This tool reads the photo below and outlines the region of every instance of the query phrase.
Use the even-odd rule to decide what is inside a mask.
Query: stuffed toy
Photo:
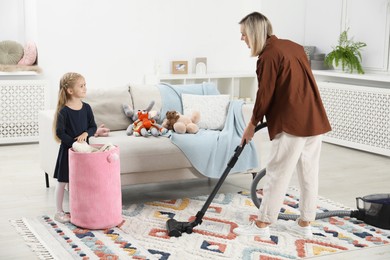
[[[183,115],[176,111],[168,111],[166,115],[167,117],[168,118],[164,119],[163,126],[163,127],[167,128],[171,125],[173,125],[173,130],[177,133],[181,134],[188,133],[194,134],[198,132],[199,128],[197,124],[200,120],[200,112],[198,111],[194,111],[191,116]]]
[[[109,136],[110,129],[105,127],[105,125],[103,124],[99,126],[96,131],[94,135],[94,137],[100,137],[98,136],[105,137]]]
[[[176,123],[180,116],[176,111],[167,111],[166,114],[166,119],[164,119],[163,124],[162,126],[169,130],[173,130],[173,127],[175,123]]]
[[[136,112],[132,109],[131,109],[129,105],[125,104],[122,105],[125,114],[130,120],[130,124],[127,129],[126,131],[127,135],[131,135],[133,134],[135,125],[134,124],[139,118],[140,111],[146,111],[150,120],[158,121],[160,117],[160,113],[158,111],[152,110],[153,105],[154,107],[155,101],[151,101],[147,108],[143,110],[138,110],[138,112]],[[151,135],[157,136],[158,134],[153,129],[153,134]],[[157,129],[158,127],[162,127],[156,125]],[[139,121],[136,123],[139,124]],[[144,134],[147,135],[147,133]]]
[[[107,151],[112,149],[116,147],[110,143],[105,144],[99,148],[90,145],[86,142],[77,142],[77,141],[72,144],[72,149],[76,152],[86,153],[99,152]]]
[[[133,124],[128,127],[127,132],[128,135],[134,134],[134,136],[143,136],[145,137],[150,135],[157,136],[164,134],[167,130],[163,127],[161,125],[157,124],[155,118],[154,120],[153,115],[149,112],[145,110],[140,110],[137,112],[138,118]]]
[[[77,142],[77,141],[72,144],[72,147],[75,152],[87,153],[96,152],[98,149],[90,145],[86,142]]]
[[[126,104],[122,104],[123,109],[126,116],[130,119],[132,125],[138,118],[138,113],[134,113],[136,112],[134,110],[130,108],[130,106]],[[153,111],[151,110],[155,103],[156,102],[152,101],[151,102],[145,110],[149,112]]]
[[[133,112],[135,111],[130,107],[130,106],[126,104],[122,104],[123,109],[125,114],[130,120],[130,124],[135,123],[133,122],[137,120],[137,114]]]

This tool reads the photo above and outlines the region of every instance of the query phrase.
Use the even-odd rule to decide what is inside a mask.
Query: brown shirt
[[[305,52],[302,46],[288,40],[279,39],[273,35],[267,39],[265,48],[258,58],[257,65],[258,89],[251,122],[255,125],[263,121],[263,117],[265,116],[268,126],[269,135],[271,140],[279,133],[284,132],[297,136],[312,136],[322,134],[331,130],[329,122],[324,108],[322,102],[318,88],[313,75]]]

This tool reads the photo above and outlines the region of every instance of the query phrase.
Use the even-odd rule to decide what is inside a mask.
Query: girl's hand
[[[86,142],[87,140],[88,134],[89,133],[85,132],[83,133],[79,136],[75,138],[77,141],[78,142]]]
[[[255,131],[255,129],[256,125],[255,127],[250,121],[244,131],[241,142],[241,144],[242,146],[245,140],[246,144],[248,144],[252,139],[254,135]]]

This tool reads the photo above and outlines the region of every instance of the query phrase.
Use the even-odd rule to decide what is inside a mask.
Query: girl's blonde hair
[[[267,17],[257,12],[253,12],[244,17],[238,24],[242,25],[250,46],[251,50],[251,56],[259,56],[263,49],[264,49],[267,38],[273,34],[272,24],[270,22]]]
[[[64,107],[69,99],[69,94],[67,91],[68,89],[72,89],[75,85],[78,79],[83,78],[85,78],[80,74],[72,72],[71,72],[64,74],[60,80],[59,89],[58,100],[56,109],[55,114],[55,119],[53,123],[53,127],[54,137],[57,142],[61,141],[57,135],[56,132],[59,114],[60,110]]]

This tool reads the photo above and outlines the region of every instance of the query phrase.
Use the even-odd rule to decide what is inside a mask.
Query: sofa
[[[126,130],[132,121],[124,114],[123,104],[127,104],[135,111],[145,109],[154,100],[154,105],[152,109],[160,113],[160,123],[164,118],[165,110],[172,109],[172,101],[173,95],[162,91],[157,85],[132,85],[103,89],[88,89],[87,97],[84,101],[91,105],[97,125],[105,124],[110,130],[109,137],[89,137],[89,144],[102,144],[111,143],[119,147],[120,155],[121,186],[137,184],[152,183],[166,181],[173,181],[197,178],[209,178],[197,170],[179,147],[173,143],[170,137],[178,133],[169,132],[162,136],[155,137],[151,136],[145,137],[127,136]],[[54,115],[54,110],[44,110],[39,112],[39,138],[40,164],[45,174],[46,184],[49,188],[49,177],[53,176],[59,145],[54,141],[52,128]],[[202,89],[201,96],[206,86],[209,92],[205,94],[217,101],[219,92],[216,86],[210,83],[191,84],[191,86],[181,85],[181,89],[190,89],[189,94],[199,94],[198,89]],[[254,104],[243,104],[240,108],[245,125],[250,118]],[[254,147],[256,160],[260,163],[261,159],[259,152],[260,148],[259,135],[255,135],[252,146]],[[213,107],[212,115],[214,119],[218,117],[218,108]],[[242,172],[256,172],[259,168],[244,169]],[[204,114],[200,117],[207,119],[208,115]],[[206,102],[203,107],[207,106],[210,102]],[[176,95],[176,99],[181,97]],[[233,144],[237,146],[239,142]],[[221,173],[225,169],[220,169]]]

